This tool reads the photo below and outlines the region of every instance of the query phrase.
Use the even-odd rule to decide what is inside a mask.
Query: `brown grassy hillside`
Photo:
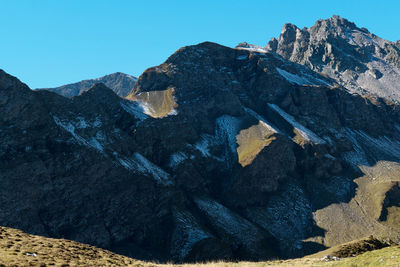
[[[19,230],[6,227],[0,227],[0,266],[134,266],[153,267],[157,266],[164,267],[192,266],[201,267],[223,267],[227,266],[248,267],[275,266],[347,266],[351,267],[358,266],[400,266],[400,246],[393,246],[366,252],[355,257],[341,258],[337,261],[332,260],[328,261],[322,260],[323,256],[328,255],[332,256],[337,255],[347,256],[344,252],[355,253],[364,252],[366,250],[382,247],[377,240],[365,239],[338,246],[330,249],[304,258],[289,260],[281,260],[262,262],[217,262],[194,264],[172,265],[174,264],[158,264],[140,261],[116,254],[106,250],[72,241],[61,239],[46,238],[41,236],[27,234]]]

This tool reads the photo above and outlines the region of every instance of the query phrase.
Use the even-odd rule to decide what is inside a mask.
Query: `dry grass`
[[[252,163],[258,154],[264,147],[268,145],[277,138],[273,136],[274,132],[266,127],[261,121],[256,125],[254,125],[246,129],[241,130],[239,134],[235,137],[238,144],[237,152],[238,156],[238,160],[240,164],[244,167]]]
[[[368,252],[356,257],[344,258],[339,261],[330,261],[326,262],[321,260],[321,254],[316,254],[310,257],[290,260],[279,260],[263,262],[215,262],[205,263],[176,265],[172,264],[158,264],[139,261],[107,251],[102,249],[68,240],[47,238],[39,236],[31,235],[15,229],[4,227],[0,227],[0,266],[112,266],[173,267],[186,267],[190,266],[201,267],[223,267],[227,266],[246,267],[277,266],[342,266],[346,267],[363,266],[395,266],[400,267],[400,246],[394,246]]]
[[[148,265],[130,258],[115,254],[109,251],[67,240],[61,239],[44,238],[40,236],[30,235],[18,230],[4,227],[0,227],[0,266],[90,266],[148,266]]]
[[[363,267],[365,266],[400,267],[400,246],[393,246],[377,250],[370,251],[355,257],[343,258],[337,261],[325,261],[320,258],[304,258],[289,260],[280,260],[264,262],[240,262],[236,263],[228,262],[216,262],[201,264],[196,264],[196,267],[225,267],[229,266],[238,267],[261,267],[265,266],[288,267],[326,267],[330,266],[341,267]],[[194,266],[193,264],[178,265],[184,267]],[[165,265],[171,267],[178,267],[175,265]]]
[[[169,115],[175,109],[178,107],[174,97],[175,91],[173,87],[170,87],[165,90],[159,91],[155,91],[143,92],[136,95],[131,95],[127,96],[127,99],[140,102],[146,108],[145,112],[149,115],[154,118],[162,118]]]
[[[389,241],[384,241],[371,236],[369,237],[356,240],[335,246],[311,255],[305,257],[308,258],[321,258],[326,255],[335,256],[340,258],[344,258],[357,256],[362,254],[368,251],[378,250],[391,245],[396,245]]]

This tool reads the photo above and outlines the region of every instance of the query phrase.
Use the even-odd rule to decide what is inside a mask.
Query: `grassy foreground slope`
[[[240,262],[236,263],[228,262],[218,262],[199,264],[186,264],[180,265],[147,263],[116,254],[109,251],[72,241],[61,239],[48,238],[27,234],[19,230],[5,227],[0,227],[0,266],[134,266],[153,267],[157,266],[164,267],[192,266],[203,267],[223,267],[227,266],[248,267],[275,266],[347,266],[351,267],[356,266],[383,266],[400,267],[400,246],[393,246],[364,253],[355,257],[347,258],[343,258],[338,261],[326,261],[320,260],[322,256],[328,254],[335,255],[335,250],[333,249],[303,258],[290,260],[280,260],[264,262]]]
[[[4,227],[0,227],[0,266],[148,266],[150,265],[111,252],[88,245],[68,240],[47,238],[40,236],[31,235],[15,229]]]
[[[222,262],[218,263],[198,264],[195,266],[202,267],[225,267],[229,266],[240,267],[260,267],[265,266],[288,267],[325,267],[329,266],[342,267],[362,267],[367,266],[400,267],[400,246],[395,247],[389,247],[378,250],[367,252],[356,257],[342,259],[339,261],[329,261],[325,262],[318,258],[303,258],[291,260],[260,262],[250,262],[228,263]],[[182,266],[193,266],[188,264]]]

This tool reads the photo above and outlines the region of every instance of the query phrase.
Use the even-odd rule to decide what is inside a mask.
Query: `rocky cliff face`
[[[88,90],[97,83],[101,83],[105,84],[108,88],[112,89],[115,93],[121,97],[124,97],[129,94],[133,87],[137,79],[136,77],[122,73],[119,72],[111,74],[96,79],[84,80],[83,81],[58,87],[54,88],[49,88],[37,89],[40,90],[45,90],[57,93],[58,94],[70,98],[74,96],[77,96]]]
[[[399,241],[400,227],[396,219],[400,211],[399,205],[400,137],[399,106],[386,99],[367,94],[353,94],[333,76],[321,75],[308,67],[266,50],[247,44],[242,44],[234,49],[208,42],[179,49],[165,62],[142,73],[127,99],[121,99],[103,84],[97,84],[88,91],[70,99],[45,91],[32,91],[16,79],[0,72],[0,113],[0,156],[1,204],[0,223],[33,233],[76,240],[106,248],[137,258],[182,261],[195,261],[215,259],[237,259],[256,260],[274,257],[294,257],[317,251],[324,248],[372,234]],[[360,61],[347,63],[358,65]]]
[[[400,99],[400,94],[398,89],[398,85],[400,81],[400,53],[399,42],[394,43],[383,39],[371,33],[366,28],[359,28],[353,23],[345,19],[338,16],[334,16],[328,19],[317,21],[313,27],[301,29],[292,24],[285,24],[278,39],[273,38],[267,45],[266,49],[277,53],[286,59],[305,65],[314,70],[335,79],[339,84],[343,86],[351,92],[363,95],[369,95],[371,94],[389,99],[398,103]]]

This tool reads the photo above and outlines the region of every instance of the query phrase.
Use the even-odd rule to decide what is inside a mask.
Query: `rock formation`
[[[244,43],[233,49],[209,42],[181,48],[160,65],[146,70],[139,78],[127,98],[123,100],[103,84],[96,84],[87,91],[69,99],[47,91],[32,91],[17,79],[5,73],[0,73],[0,168],[0,225],[22,229],[30,233],[69,239],[97,246],[140,259],[183,262],[223,259],[259,260],[280,257],[296,257],[373,234],[399,242],[400,225],[396,219],[399,213],[400,134],[399,107],[395,101],[400,89],[397,82],[386,86],[393,75],[375,66],[375,76],[368,74],[375,63],[384,64],[396,71],[396,44],[381,39],[339,17],[317,22],[312,28],[300,30],[293,25],[286,24],[280,37],[271,41],[265,49]],[[368,75],[383,87],[382,91],[362,83],[361,78],[352,78],[353,88],[342,77],[350,71],[361,77]],[[375,47],[384,47],[395,52],[391,54]]]

